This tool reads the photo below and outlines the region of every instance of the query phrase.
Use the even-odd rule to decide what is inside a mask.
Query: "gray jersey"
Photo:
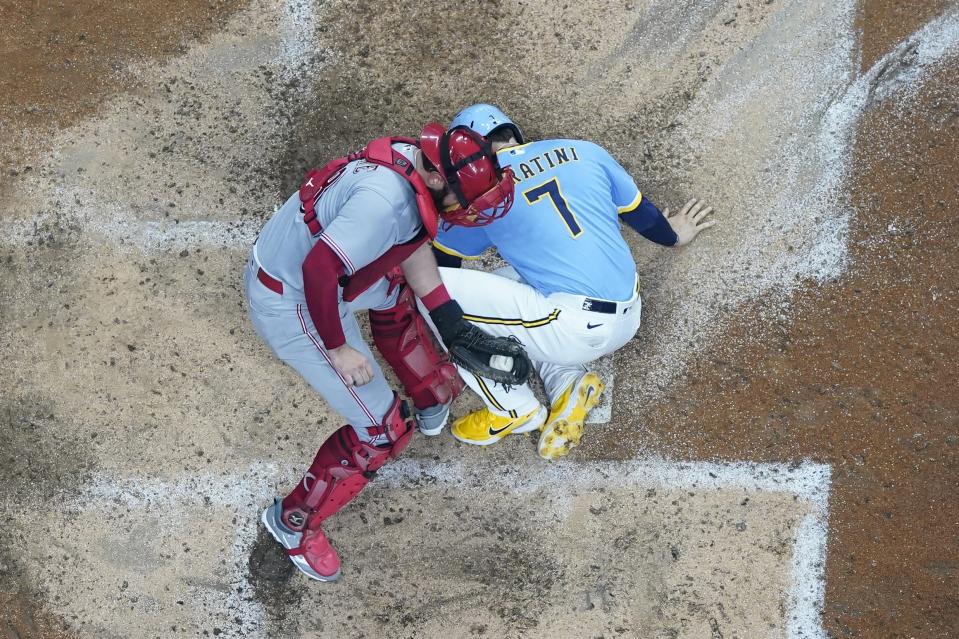
[[[408,182],[389,168],[360,160],[347,164],[341,176],[323,192],[316,204],[317,218],[323,230],[318,237],[312,237],[307,226],[303,221],[298,193],[293,194],[263,228],[254,248],[254,255],[261,268],[284,284],[284,294],[303,296],[302,263],[317,241],[324,241],[344,264],[347,274],[351,274],[381,256],[392,246],[411,240],[422,227],[413,188]],[[392,147],[412,161],[416,147],[406,144],[396,144]]]

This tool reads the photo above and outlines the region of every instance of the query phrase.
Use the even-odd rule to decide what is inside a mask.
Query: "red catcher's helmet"
[[[448,131],[441,124],[429,123],[423,129],[420,136],[420,148],[429,161],[439,170],[458,202],[459,208],[441,214],[446,223],[464,226],[484,226],[505,215],[512,205],[514,193],[514,176],[511,168],[502,169],[488,140],[466,127],[455,127]]]

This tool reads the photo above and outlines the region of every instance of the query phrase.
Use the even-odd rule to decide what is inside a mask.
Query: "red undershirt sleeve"
[[[335,349],[346,343],[338,309],[338,278],[346,272],[343,264],[326,243],[321,241],[316,243],[308,254],[302,265],[305,298],[308,311],[314,325],[327,350]]]

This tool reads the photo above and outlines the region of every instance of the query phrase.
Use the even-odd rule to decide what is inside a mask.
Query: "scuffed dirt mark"
[[[63,621],[43,607],[47,594],[30,568],[35,559],[26,552],[30,541],[48,535],[46,510],[56,508],[81,490],[96,467],[91,442],[79,439],[68,415],[58,410],[52,398],[37,392],[31,378],[31,371],[21,366],[0,367],[0,522],[11,522],[24,513],[34,512],[32,528],[15,528],[0,524],[0,637],[18,639],[58,639],[74,636],[65,630]],[[39,302],[24,291],[49,290],[59,282],[72,261],[72,255],[59,240],[53,242],[51,228],[39,227],[35,231],[36,247],[45,246],[48,250],[0,254],[0,323],[4,328],[0,337],[0,346],[7,355],[34,349],[37,332],[57,313],[51,302]]]
[[[609,148],[629,169],[644,177],[645,190],[678,200],[687,168],[686,149],[675,148],[675,131],[701,87],[719,71],[736,46],[737,38],[748,38],[782,5],[757,1],[740,3],[733,13],[725,3],[597,3],[580,7],[577,14],[546,2],[511,3],[491,2],[463,4],[445,0],[423,4],[414,0],[394,0],[385,8],[380,2],[327,3],[318,19],[317,56],[327,64],[307,81],[298,79],[274,88],[281,110],[277,117],[289,118],[291,129],[286,152],[277,160],[275,177],[282,194],[295,190],[305,169],[351,151],[381,134],[415,135],[428,120],[446,122],[465,105],[479,101],[496,103],[521,124],[528,139],[572,137],[594,140]],[[306,90],[313,97],[296,107],[294,97]],[[683,25],[666,34],[663,29],[674,23]],[[665,11],[673,23],[660,19]]]
[[[47,534],[44,513],[48,509],[55,508],[81,487],[95,468],[88,444],[74,438],[63,417],[56,415],[50,401],[38,395],[5,393],[0,408],[0,518],[5,522],[13,521],[15,511],[34,511],[35,527],[27,530],[0,526],[0,632],[11,638],[54,638],[68,636],[61,629],[62,623],[40,607],[46,593],[37,583],[28,566],[31,559],[25,552],[25,535],[42,537]]]
[[[250,582],[253,587],[253,596],[263,604],[271,624],[277,628],[283,627],[289,616],[295,612],[301,604],[307,583],[283,551],[281,547],[266,530],[261,527],[251,550],[248,565]]]
[[[409,0],[390,1],[388,9],[382,3],[365,1],[348,3],[332,3],[321,17],[316,40],[331,51],[330,64],[313,78],[307,87],[315,97],[293,114],[287,151],[277,164],[277,177],[286,193],[296,187],[305,168],[353,150],[366,141],[385,134],[413,135],[429,120],[447,121],[465,103],[464,88],[477,98],[515,105],[521,82],[506,52],[497,53],[491,42],[505,41],[511,23],[517,18],[501,1],[463,4],[448,0],[426,3]],[[290,83],[294,90],[303,90],[297,81]]]
[[[53,502],[67,493],[75,493],[95,468],[88,445],[75,439],[64,422],[70,418],[55,414],[52,404],[40,396],[25,394],[18,396],[5,398],[0,417],[0,493],[7,497],[6,505],[26,505],[35,498]]]

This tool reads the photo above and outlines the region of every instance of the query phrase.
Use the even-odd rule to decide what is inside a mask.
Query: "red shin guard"
[[[397,396],[380,426],[370,429],[370,435],[386,435],[388,443],[376,446],[360,441],[351,425],[343,426],[332,434],[320,447],[309,469],[295,489],[282,501],[282,521],[290,529],[296,531],[316,528],[325,519],[341,509],[363,489],[377,470],[392,458],[396,458],[408,444],[414,430],[406,405]]]
[[[400,291],[396,305],[392,309],[369,312],[372,336],[377,349],[393,369],[416,408],[421,409],[451,402],[463,390],[463,382],[458,376],[455,366],[451,363],[445,353],[435,345],[429,326],[418,312],[412,290],[404,284]]]

